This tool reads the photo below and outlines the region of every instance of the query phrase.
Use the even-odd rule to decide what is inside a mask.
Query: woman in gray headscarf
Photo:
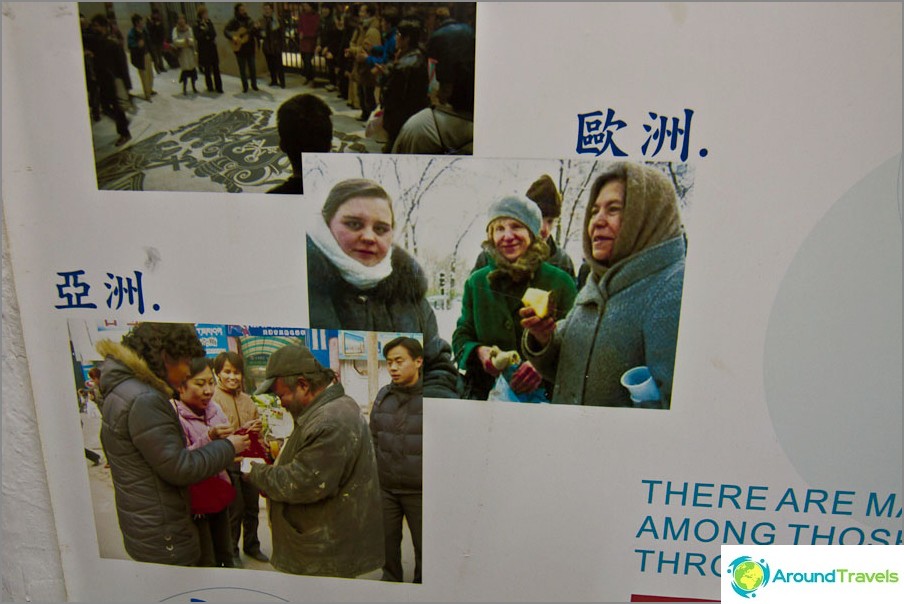
[[[557,324],[549,318],[538,319],[528,307],[520,312],[525,330],[523,351],[545,378],[555,380],[552,403],[669,409],[670,405],[686,251],[686,244],[675,189],[665,175],[653,167],[630,163],[616,163],[598,177],[592,188],[584,221],[583,245],[585,258],[591,268],[591,276],[579,293],[571,312]],[[660,392],[658,400],[633,401],[620,379],[624,372],[637,366],[647,366]]]

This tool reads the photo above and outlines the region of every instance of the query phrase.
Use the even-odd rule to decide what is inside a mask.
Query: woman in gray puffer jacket
[[[176,412],[170,401],[174,389],[188,378],[191,357],[205,356],[193,326],[186,324],[140,323],[118,343],[106,339],[98,343],[97,350],[105,359],[101,368],[101,390],[104,400],[101,440],[114,482],[117,513],[126,551],[135,561],[190,566],[198,562],[201,553],[198,532],[191,518],[189,486],[218,473],[231,464],[236,454],[246,449],[249,443],[248,437],[231,435],[194,450],[187,450],[183,432]]]
[[[591,267],[591,276],[578,294],[571,312],[557,324],[549,319],[538,319],[529,308],[521,310],[525,355],[547,379],[555,379],[552,403],[670,409],[678,326],[684,276],[686,245],[675,189],[663,173],[651,166],[622,162],[608,167],[593,184],[584,222],[583,246],[585,259]],[[636,366],[648,366],[661,394],[657,400],[633,401],[620,379],[624,372]]]

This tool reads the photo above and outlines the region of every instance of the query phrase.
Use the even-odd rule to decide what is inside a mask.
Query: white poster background
[[[108,311],[57,311],[57,271],[84,269],[98,289],[104,274],[142,270],[159,311],[143,319],[305,326],[307,319],[303,226],[308,210],[322,200],[279,196],[96,191],[75,4],[3,4],[3,197],[32,380],[69,599],[127,600],[265,598],[249,589],[292,600],[628,600],[633,593],[719,599],[719,581],[710,571],[721,542],[658,540],[638,533],[645,516],[774,523],[777,543],[789,543],[788,522],[900,530],[900,518],[864,517],[869,492],[901,497],[901,6],[897,4],[664,4],[480,3],[478,10],[475,150],[480,157],[574,158],[578,114],[611,108],[628,126],[618,134],[619,146],[639,161],[648,111],[670,116],[694,109],[690,157],[697,169],[672,406],[669,412],[429,401],[425,405],[424,585],[418,586],[295,576],[267,572],[177,568],[98,558],[68,352],[67,316],[95,317]],[[775,420],[776,412],[814,402],[807,397],[788,399],[788,376],[769,372],[770,337],[796,342],[796,333],[770,331],[773,325],[806,326],[801,297],[832,316],[824,328],[800,331],[827,335],[801,352],[804,384],[839,383],[856,394],[847,406],[811,390],[825,414],[814,413],[811,436],[795,446]],[[765,487],[767,511],[648,504],[643,479]],[[787,487],[803,496],[807,489],[855,492],[852,516],[774,508]],[[637,548],[703,555],[705,572],[641,572]],[[846,407],[859,412],[842,427],[821,420],[840,417]],[[810,248],[826,263],[798,257]],[[787,322],[772,314],[784,300]],[[827,285],[809,296],[810,283]],[[671,151],[655,159],[678,159]]]

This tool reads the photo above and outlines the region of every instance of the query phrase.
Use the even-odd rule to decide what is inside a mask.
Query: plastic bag
[[[487,401],[494,401],[518,402],[531,403],[550,403],[542,387],[526,393],[518,394],[513,391],[508,381],[514,373],[518,366],[509,366],[503,373],[498,376],[493,387],[490,392]]]

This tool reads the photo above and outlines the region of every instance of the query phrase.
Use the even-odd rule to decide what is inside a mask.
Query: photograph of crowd
[[[504,160],[422,157],[380,157],[367,162],[309,162],[309,195],[315,202],[306,221],[309,319],[314,328],[417,331],[424,334],[424,390],[428,397],[618,407],[670,409],[687,244],[684,218],[691,209],[694,170],[688,164],[541,160]]]
[[[421,333],[384,333],[236,325],[69,320],[68,324],[75,380],[100,557],[171,565],[272,570],[295,574],[421,583],[423,347]]]
[[[86,2],[78,3],[85,72],[86,117],[90,119],[98,188],[105,190],[136,190],[301,193],[301,153],[473,154],[476,3],[296,3]]]

